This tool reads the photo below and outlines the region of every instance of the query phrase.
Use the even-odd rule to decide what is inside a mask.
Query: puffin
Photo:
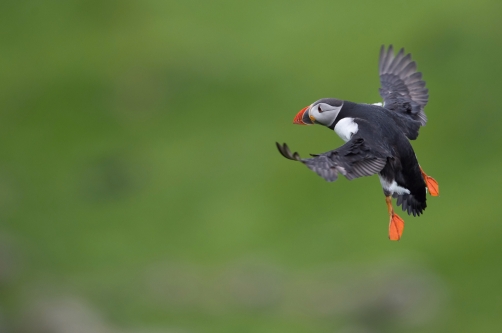
[[[420,127],[425,125],[427,121],[424,109],[428,102],[429,94],[421,75],[410,53],[406,54],[403,47],[396,55],[392,45],[387,48],[382,44],[379,59],[380,94],[384,103],[364,104],[333,98],[322,98],[300,110],[293,120],[293,124],[304,125],[320,124],[335,132],[346,143],[338,148],[321,154],[311,154],[311,158],[302,159],[297,152],[292,153],[286,143],[282,144],[275,142],[279,151],[286,159],[300,162],[329,182],[334,182],[340,173],[348,180],[377,174],[384,193],[389,217],[388,236],[390,240],[401,240],[404,228],[404,221],[393,209],[392,198],[397,199],[396,204],[409,215],[420,216],[426,208],[426,192],[433,196],[439,196],[439,187],[437,181],[426,174],[419,164],[410,140],[417,140]]]

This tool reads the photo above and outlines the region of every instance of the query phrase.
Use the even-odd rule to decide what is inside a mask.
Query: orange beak
[[[311,105],[309,105],[298,112],[293,121],[293,124],[302,125],[312,125],[313,123],[312,119],[309,117],[308,113],[307,113],[310,106]]]

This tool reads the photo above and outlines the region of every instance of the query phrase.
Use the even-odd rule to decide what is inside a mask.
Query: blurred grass
[[[299,274],[335,263],[358,267],[403,258],[442,280],[447,297],[437,316],[415,327],[401,326],[414,332],[467,331],[499,332],[502,322],[499,315],[501,269],[498,264],[502,231],[498,211],[501,181],[498,97],[502,73],[501,3],[496,1],[462,2],[314,2],[259,1],[251,3],[188,1],[182,2],[140,1],[5,1],[0,4],[0,204],[1,232],[12,244],[7,251],[17,261],[10,279],[0,280],[3,296],[0,305],[9,327],[15,328],[39,290],[48,290],[46,297],[68,292],[85,298],[119,327],[172,327],[195,332],[324,332],[346,327],[347,317],[284,316],[277,305],[212,313],[195,301],[191,306],[165,308],[147,296],[144,272],[161,262],[195,265],[195,277],[221,272],[250,256],[280,268],[289,279],[300,279]],[[291,119],[300,108],[326,95],[361,102],[379,102],[376,64],[380,45],[391,43],[412,53],[432,95],[426,111],[430,121],[413,144],[424,169],[441,183],[441,197],[429,200],[425,216],[408,219],[404,239],[396,244],[386,239],[387,218],[379,184],[375,177],[327,184],[314,174],[279,157],[273,142],[283,140],[302,153],[326,151],[342,143],[335,135],[319,127],[305,128],[291,126]],[[398,327],[368,327],[374,331],[397,331]]]

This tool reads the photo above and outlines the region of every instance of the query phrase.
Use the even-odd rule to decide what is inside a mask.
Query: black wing
[[[312,155],[312,158],[302,159],[297,152],[292,154],[287,145],[276,143],[277,147],[282,155],[289,159],[301,162],[329,182],[335,181],[338,177],[339,172],[349,180],[364,176],[369,176],[377,173],[383,169],[386,164],[387,158],[387,154],[380,149],[376,149],[367,144],[363,138],[354,136],[352,139],[342,146],[334,150],[318,155]]]
[[[424,112],[424,108],[428,101],[428,89],[425,88],[425,81],[422,80],[422,74],[416,71],[416,64],[411,58],[411,54],[404,55],[404,49],[401,49],[395,56],[392,44],[387,50],[382,44],[380,52],[379,67],[379,71],[381,86],[379,92],[384,101],[384,107],[388,109],[396,112],[414,122],[419,122],[421,126],[426,124],[427,118]]]

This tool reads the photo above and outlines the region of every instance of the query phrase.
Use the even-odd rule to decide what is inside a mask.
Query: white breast
[[[357,133],[358,129],[358,126],[356,122],[354,122],[354,118],[347,117],[342,119],[338,122],[334,128],[334,130],[340,138],[346,142],[350,140],[353,135]]]

